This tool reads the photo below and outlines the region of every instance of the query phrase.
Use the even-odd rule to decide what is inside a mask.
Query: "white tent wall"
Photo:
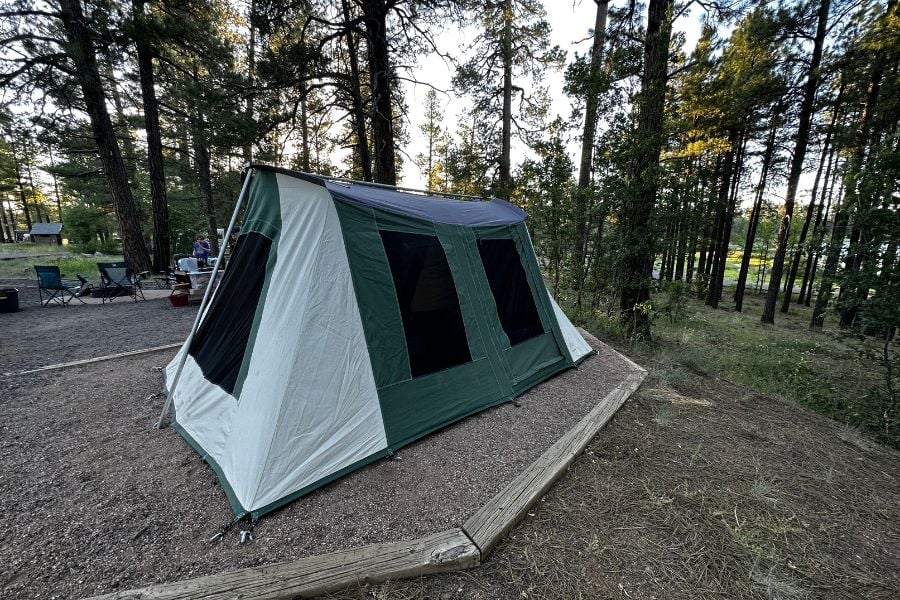
[[[228,441],[228,435],[237,405],[236,400],[218,386],[212,385],[206,380],[199,366],[192,357],[188,354],[174,398],[175,413],[179,424],[203,449],[220,467],[230,481],[234,466],[225,461],[224,449]],[[172,382],[181,356],[188,350],[184,345],[166,368],[166,383]]]
[[[248,511],[258,510],[388,447],[371,365],[338,218],[330,193],[321,186],[278,173],[277,180],[282,229],[272,248],[278,255],[265,289],[263,309],[249,349],[251,358],[237,400],[205,379],[199,367],[189,355],[174,399],[178,423],[219,466],[239,503]],[[167,378],[171,380],[179,355],[167,368]]]
[[[593,351],[589,344],[587,343],[568,318],[548,290],[548,295],[565,342],[568,353],[571,360],[576,363]]]
[[[386,435],[338,217],[330,194],[321,186],[278,173],[277,178],[282,222],[275,267],[272,271],[246,377],[239,400],[239,408],[229,447],[233,464],[241,463],[243,472],[233,484],[237,497],[248,510],[257,510],[387,447]],[[241,435],[243,428],[257,436]]]

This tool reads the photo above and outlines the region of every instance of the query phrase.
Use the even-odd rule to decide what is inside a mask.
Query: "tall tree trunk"
[[[787,314],[789,309],[796,277],[810,225],[813,219],[816,203],[815,201],[824,166],[826,162],[825,157],[828,156],[828,172],[826,172],[826,183],[830,174],[831,160],[830,144],[833,131],[838,118],[839,109],[843,93],[843,80],[837,95],[831,121],[827,130],[820,155],[818,168],[816,172],[804,221],[791,264],[789,270],[780,312]]]
[[[781,108],[779,104],[773,114],[771,121],[771,127],[763,156],[759,180],[755,192],[754,203],[751,211],[738,279],[734,293],[735,309],[738,313],[742,311],[745,289],[760,219],[768,176],[771,166],[775,148],[775,140],[779,124],[778,121]]]
[[[115,111],[117,124],[121,133],[116,135],[120,136],[123,153],[123,159],[130,182],[134,180],[136,172],[136,154],[131,133],[130,125],[126,116],[121,94],[116,83],[117,79],[111,59],[109,59],[104,63],[105,74],[107,79],[110,83],[110,93]]]
[[[821,0],[817,16],[817,29],[800,111],[797,135],[789,173],[784,209],[780,226],[776,250],[770,274],[769,286],[761,319],[763,323],[774,324],[775,312],[784,263],[799,180],[803,167],[809,136],[816,92],[819,85],[820,74],[819,70],[827,28],[827,23],[830,0]]]
[[[25,187],[22,175],[22,165],[20,161],[20,156],[16,151],[13,145],[13,159],[17,188],[24,216],[26,227],[29,231],[31,230],[33,225],[30,208],[25,191]]]
[[[115,134],[106,105],[106,99],[101,82],[94,48],[82,9],[80,0],[60,0],[61,18],[67,37],[67,50],[75,64],[75,78],[81,89],[100,157],[116,211],[118,231],[122,243],[124,258],[137,271],[150,270],[150,259],[141,230],[138,211],[128,184],[127,172],[117,142]]]
[[[2,234],[3,242],[6,243],[11,243],[15,241],[13,229],[10,225],[7,218],[4,200],[0,199],[0,234]]]
[[[713,232],[713,239],[714,251],[708,263],[710,270],[710,277],[708,283],[707,295],[705,303],[712,308],[717,308],[721,294],[721,284],[717,281],[720,261],[724,262],[724,257],[727,253],[728,242],[725,237],[729,199],[737,147],[737,131],[730,131],[729,136],[729,147],[724,160],[719,181],[719,187],[716,199],[716,220]]]
[[[256,65],[256,28],[255,24],[256,6],[256,0],[250,0],[248,10],[248,24],[249,28],[248,37],[247,55],[248,65],[248,74],[250,93],[247,95],[244,114],[245,122],[250,124],[254,124],[254,92]],[[253,159],[253,134],[247,136],[242,147],[242,155],[245,163],[250,163]]]
[[[593,158],[594,139],[596,135],[597,116],[599,101],[599,82],[608,11],[608,0],[595,0],[597,7],[585,103],[585,114],[579,168],[578,185],[574,196],[575,226],[575,236],[572,258],[575,270],[573,281],[576,294],[576,305],[581,307],[581,296],[585,278],[585,257],[588,240],[588,209],[590,196],[588,189],[591,183],[591,169]]]
[[[133,0],[133,15],[137,29],[135,41],[145,123],[145,128],[147,135],[148,161],[153,227],[153,268],[155,272],[163,272],[168,266],[171,260],[171,245],[169,229],[169,210],[167,197],[158,104],[155,88],[152,51],[145,31],[142,25],[145,0]]]
[[[667,63],[671,33],[670,10],[672,0],[650,0],[644,46],[644,65],[641,89],[636,105],[638,112],[633,153],[628,166],[628,189],[620,214],[623,248],[620,305],[628,330],[638,337],[650,337],[650,323],[643,305],[649,300],[653,258],[651,216],[657,197],[659,160],[662,146],[662,123],[667,77]]]
[[[197,118],[194,123],[192,139],[194,148],[194,154],[199,186],[203,202],[203,209],[207,217],[208,237],[210,243],[211,255],[217,256],[219,252],[218,237],[218,227],[212,190],[211,163],[209,148],[203,136],[205,125],[202,119]]]
[[[342,5],[345,23],[347,23],[344,34],[348,52],[350,71],[350,91],[354,125],[356,133],[357,155],[364,181],[373,181],[372,163],[366,126],[366,110],[361,91],[361,82],[358,62],[356,41],[353,30],[349,25],[351,18],[349,0],[342,0]]]
[[[10,203],[6,205],[7,215],[7,222],[10,229],[10,233],[12,241],[15,242],[17,241],[16,236],[16,220]]]
[[[511,113],[512,107],[512,21],[513,17],[512,8],[512,0],[503,0],[503,18],[502,49],[503,71],[502,106],[502,116],[501,152],[499,164],[499,182],[498,197],[509,200],[512,190],[511,173],[511,124],[512,120]]]
[[[826,181],[822,191],[813,228],[813,234],[812,251],[806,262],[801,290],[801,296],[798,300],[798,304],[810,306],[816,267],[821,253],[821,249],[828,220],[828,214],[831,208],[832,194],[835,180],[838,179],[839,167],[833,161],[836,151],[832,148],[826,175],[831,174],[830,178],[826,176]],[[842,186],[838,195],[842,194]]]
[[[375,154],[374,177],[376,182],[391,185],[396,185],[395,149],[393,135],[392,98],[392,69],[390,65],[386,25],[388,9],[388,3],[384,0],[363,0],[361,4],[366,32],[371,81],[372,103],[372,131]]]
[[[58,179],[55,169],[55,164],[54,162],[52,144],[47,147],[51,170],[50,174],[52,178],[57,210],[58,220],[61,224],[63,220],[62,216],[61,199],[59,190]]]
[[[859,200],[858,177],[865,161],[866,149],[869,144],[873,116],[879,100],[879,96],[884,67],[884,57],[880,54],[876,53],[870,77],[870,82],[867,92],[865,104],[861,113],[859,126],[856,130],[854,151],[845,170],[845,194],[842,203],[835,216],[831,243],[828,251],[818,296],[810,324],[811,328],[821,328],[824,321],[825,311],[831,299],[833,285],[844,240],[849,223],[849,211],[857,205]],[[852,322],[851,314],[842,309],[841,324]],[[896,0],[890,0],[886,14],[896,5]]]
[[[311,168],[310,163],[310,147],[308,117],[308,89],[305,81],[301,82],[300,97],[301,121],[301,169],[305,172],[310,172]]]
[[[821,178],[822,172],[826,161],[820,158],[819,165],[814,180],[810,199],[799,238],[796,243],[793,255],[785,282],[781,307],[780,312],[787,314],[791,303],[794,285],[802,256],[804,252],[806,240],[810,225],[812,221],[816,205],[815,198]],[[830,139],[827,135],[823,149],[823,156]]]

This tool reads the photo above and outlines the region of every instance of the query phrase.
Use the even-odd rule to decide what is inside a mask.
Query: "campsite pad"
[[[196,307],[174,309],[166,298],[134,302],[129,298],[118,298],[113,303],[84,305],[75,300],[67,307],[52,304],[45,308],[40,307],[38,291],[34,280],[0,280],[0,287],[13,287],[19,290],[20,311],[15,313],[0,313],[0,374],[19,371],[54,364],[184,341],[196,315]]]
[[[601,343],[598,355],[527,392],[517,400],[470,417],[401,450],[395,455],[353,473],[259,520],[252,543],[240,545],[237,527],[216,544],[208,541],[233,515],[213,472],[173,429],[156,430],[151,427],[160,410],[162,377],[159,370],[175,353],[171,350],[30,375],[0,378],[0,511],[5,517],[0,533],[0,585],[4,598],[79,597],[282,561],[375,543],[411,539],[460,525],[626,378],[630,365],[619,355]],[[83,333],[93,347],[104,347],[106,335],[94,326]],[[166,329],[187,331],[190,323],[169,321]],[[159,312],[159,318],[180,319],[178,309]],[[141,347],[139,335],[130,349]],[[64,314],[76,319],[75,309]]]

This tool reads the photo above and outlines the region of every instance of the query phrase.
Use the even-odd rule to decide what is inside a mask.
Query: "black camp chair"
[[[114,262],[110,263],[97,263],[100,276],[100,289],[102,293],[102,303],[110,302],[119,297],[129,297],[136,301],[140,298],[144,301],[141,279],[135,276],[133,269],[124,262]]]
[[[62,279],[62,275],[58,266],[35,266],[38,282],[39,296],[42,307],[47,307],[51,301],[66,306],[73,298],[77,298],[83,305],[84,301],[76,295],[81,289],[81,283]],[[45,292],[49,296],[44,300]]]

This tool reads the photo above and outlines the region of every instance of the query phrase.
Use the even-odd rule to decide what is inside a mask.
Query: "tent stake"
[[[204,293],[201,304],[189,335],[184,344],[184,348],[189,348],[209,300],[211,291],[215,286],[217,276],[224,257],[225,250],[229,242],[240,208],[245,197],[252,177],[253,169],[248,166],[246,176],[224,237],[214,269]],[[160,429],[164,427],[164,423],[174,398],[174,394],[187,358],[186,350],[181,357],[160,416],[156,424],[156,428]]]

